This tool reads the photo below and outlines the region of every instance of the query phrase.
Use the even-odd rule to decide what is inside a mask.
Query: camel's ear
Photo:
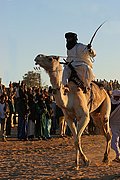
[[[58,61],[59,60],[59,56],[56,56],[56,60]]]

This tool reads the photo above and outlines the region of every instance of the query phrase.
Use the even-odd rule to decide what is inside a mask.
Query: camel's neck
[[[61,84],[62,78],[62,69],[57,67],[56,69],[48,72],[50,79],[50,81],[54,89],[59,89]]]
[[[63,90],[64,91],[62,87],[61,80],[62,82],[62,68],[57,68],[53,70],[48,72],[50,79],[50,81],[54,90],[54,95],[57,105],[62,108],[65,108],[68,101],[68,97],[64,95],[64,94]]]

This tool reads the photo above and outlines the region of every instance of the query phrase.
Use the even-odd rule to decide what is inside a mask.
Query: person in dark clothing
[[[24,85],[22,84],[19,89],[19,98],[17,106],[18,106],[18,139],[21,140],[27,140],[27,133],[26,126],[27,112],[28,112],[27,109],[27,96],[26,92],[24,88]]]
[[[8,103],[9,113],[7,117],[6,126],[6,135],[9,136],[11,135],[11,120],[13,112],[13,105],[11,99],[11,97],[10,96],[6,96],[6,102]]]
[[[29,110],[28,121],[28,132],[27,130],[28,134],[27,132],[28,138],[29,140],[33,140],[35,136],[35,126],[36,114],[37,112],[36,105],[33,94],[29,94],[28,97],[28,106]]]
[[[53,112],[53,110],[51,106],[50,107],[51,102],[50,97],[47,92],[46,94],[45,92],[45,97],[46,111],[46,122],[45,133],[45,137],[48,139],[52,138],[51,137],[51,123],[52,125],[51,121],[53,120],[51,120]]]
[[[43,128],[42,127],[42,113],[45,106],[44,102],[43,104],[43,99],[42,94],[41,94],[38,92],[37,91],[35,96],[36,108],[36,117],[35,132],[35,137],[39,139],[42,139],[43,134],[42,136],[43,129],[42,131]]]

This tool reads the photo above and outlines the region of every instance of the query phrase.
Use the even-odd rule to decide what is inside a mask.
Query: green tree
[[[28,73],[27,73],[23,76],[23,80],[25,84],[29,87],[41,87],[41,75],[39,71],[39,73],[37,72],[32,71],[28,71]]]

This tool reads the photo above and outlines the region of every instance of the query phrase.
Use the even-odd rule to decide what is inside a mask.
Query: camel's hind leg
[[[100,111],[99,116],[95,116],[94,112],[92,115],[93,119],[95,119],[95,117],[99,117],[101,122],[101,128],[103,129],[101,129],[106,139],[106,147],[104,155],[103,162],[108,162],[109,160],[109,155],[111,147],[111,143],[112,135],[109,123],[109,119],[111,108],[111,103],[109,97],[107,97],[102,104],[100,108]]]
[[[109,123],[104,123],[106,124],[103,124],[104,135],[106,138],[107,144],[106,145],[106,149],[104,155],[103,162],[109,162],[109,155],[111,147],[111,143],[112,135],[109,125]]]
[[[104,155],[103,162],[107,162],[109,161],[109,157],[108,157],[110,152],[111,146],[111,142],[112,136],[111,129],[109,124],[109,120],[111,109],[111,104],[109,96],[107,94],[107,96],[101,107],[100,114],[101,114],[103,129],[104,135],[106,139],[107,143],[106,144],[106,149]]]

